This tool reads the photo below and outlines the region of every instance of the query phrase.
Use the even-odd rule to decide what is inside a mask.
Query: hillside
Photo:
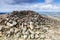
[[[10,14],[5,14],[7,15],[3,14],[5,15],[0,15],[0,21],[1,19],[0,24],[0,36],[1,40],[60,40],[60,21],[59,21],[52,17],[44,16],[43,16],[36,12],[28,10],[29,11],[14,11]]]

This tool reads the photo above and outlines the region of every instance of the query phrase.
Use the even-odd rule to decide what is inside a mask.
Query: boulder
[[[9,22],[7,22],[7,26],[10,26],[11,27],[17,24],[17,22],[13,21]]]

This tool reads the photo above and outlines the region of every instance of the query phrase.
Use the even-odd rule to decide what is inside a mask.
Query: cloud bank
[[[51,1],[47,0],[43,0],[43,3],[38,2],[42,0],[35,1],[37,0],[16,0],[18,1],[14,0],[16,1],[12,0],[1,0],[0,3],[0,12],[10,12],[16,10],[20,11],[21,10],[30,10],[39,11],[37,12],[42,11],[56,11],[54,12],[59,11],[60,11],[60,5],[58,5],[52,4],[54,0],[49,0]],[[45,2],[44,3],[44,1],[45,1]]]
[[[49,4],[53,3],[53,0],[45,0],[46,5],[47,4]]]

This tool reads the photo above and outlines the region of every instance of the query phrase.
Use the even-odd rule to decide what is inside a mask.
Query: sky
[[[23,10],[31,10],[39,12],[41,11],[42,12],[60,12],[60,0],[0,0],[0,12],[10,12],[18,10],[18,11]]]

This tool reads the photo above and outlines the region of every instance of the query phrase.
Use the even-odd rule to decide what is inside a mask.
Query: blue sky
[[[10,12],[16,10],[20,11],[21,10],[30,10],[39,11],[37,12],[42,11],[49,11],[47,12],[52,11],[53,12],[54,11],[55,12],[60,11],[60,0],[0,0],[0,12]]]

